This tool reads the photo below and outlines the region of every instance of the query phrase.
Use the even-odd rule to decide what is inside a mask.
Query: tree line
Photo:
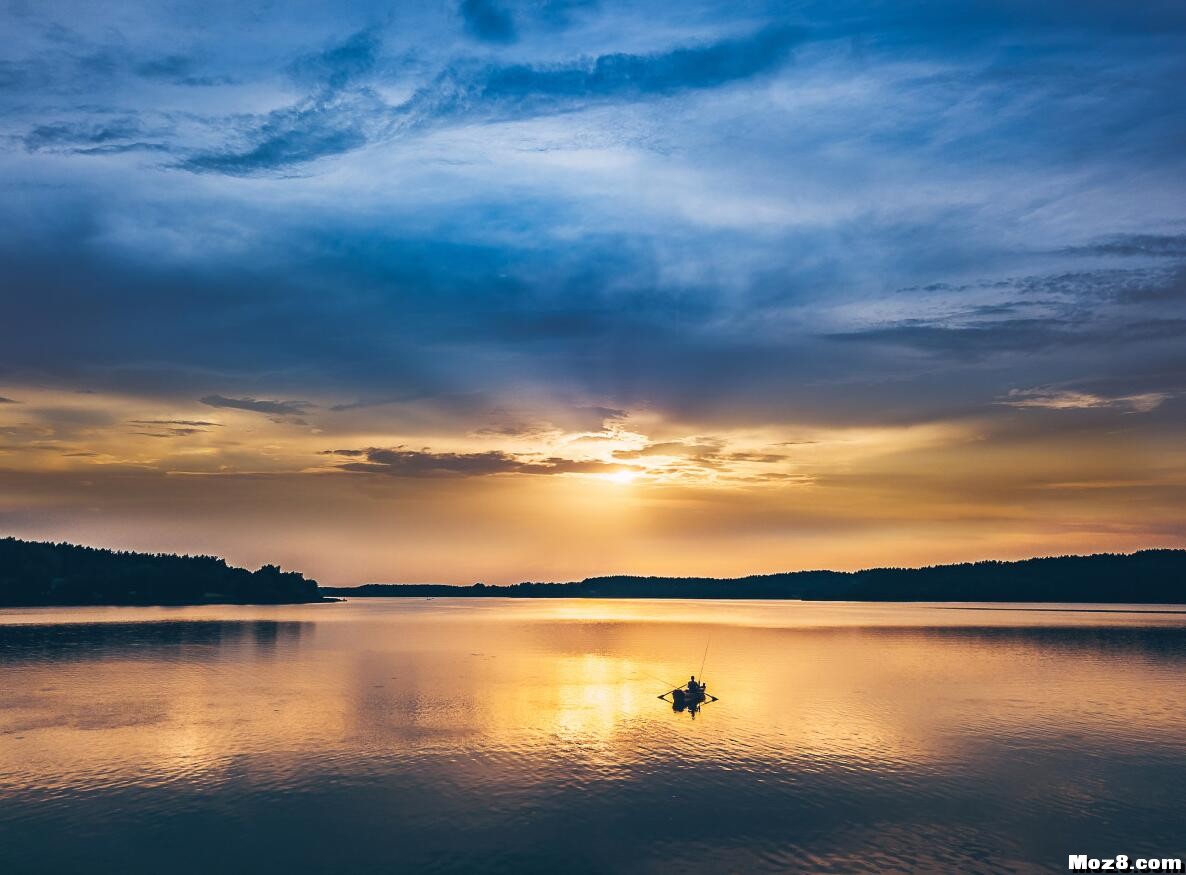
[[[325,588],[327,594],[367,596],[565,598],[682,598],[843,600],[864,601],[1121,603],[1186,604],[1186,550],[1156,549],[1127,554],[1105,554],[1035,558],[1017,561],[987,561],[916,568],[879,568],[853,572],[805,571],[746,576],[734,579],[619,575],[596,577],[565,583],[525,582],[508,586],[454,586],[431,584],[373,584],[352,588]]]
[[[97,605],[185,605],[211,603],[272,604],[324,601],[316,581],[274,565],[265,565],[254,572],[228,565],[223,559],[211,556],[128,552],[58,543],[33,542],[10,537],[0,539],[0,606]]]

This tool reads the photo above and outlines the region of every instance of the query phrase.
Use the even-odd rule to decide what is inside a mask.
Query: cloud
[[[1069,248],[1064,251],[1070,254],[1097,256],[1145,256],[1179,258],[1186,258],[1186,235],[1150,234],[1125,234],[1114,236],[1090,245]]]
[[[1050,387],[1037,387],[1028,389],[1012,389],[1001,403],[1006,406],[1021,408],[1037,408],[1057,410],[1088,409],[1117,409],[1132,413],[1147,413],[1155,410],[1174,395],[1168,392],[1146,392],[1137,394],[1109,397],[1088,392]]]
[[[615,451],[614,457],[620,459],[637,459],[651,457],[683,457],[704,460],[713,460],[719,457],[724,447],[724,442],[716,439],[699,439],[693,442],[678,440],[653,442],[635,450],[625,450]]]
[[[260,400],[248,397],[242,398],[231,398],[219,395],[208,395],[198,400],[211,407],[236,409],[283,417],[304,415],[313,406],[310,402],[296,401]]]
[[[204,433],[208,430],[197,428],[179,428],[171,428],[155,432],[143,431],[139,431],[133,432],[134,434],[158,438],[169,438],[184,437],[200,433]]]
[[[538,117],[611,101],[636,101],[726,85],[772,71],[784,62],[803,35],[801,30],[780,25],[768,27],[747,36],[649,54],[612,53],[565,63],[484,65],[468,61],[456,62],[401,104],[389,105],[375,91],[357,82],[373,70],[380,43],[373,30],[358,34],[339,47],[299,62],[294,68],[312,75],[318,90],[295,105],[271,112],[247,125],[240,136],[246,146],[200,151],[178,162],[177,167],[194,172],[248,175],[279,171],[419,131],[486,118],[491,120]]]
[[[240,136],[247,143],[241,148],[228,148],[199,152],[179,162],[177,166],[190,171],[245,175],[274,171],[349,152],[366,144],[377,126],[383,128],[390,108],[371,90],[355,84],[374,69],[382,44],[380,30],[369,27],[320,52],[303,56],[290,64],[289,71],[297,81],[311,85],[317,90],[297,104],[270,112],[246,126]]]
[[[343,93],[329,92],[312,97],[293,107],[271,113],[258,127],[248,133],[246,139],[255,142],[243,149],[201,153],[180,162],[179,167],[196,172],[214,172],[232,175],[246,175],[283,169],[358,149],[368,142],[368,123],[376,113],[383,114],[387,108],[371,92]]]
[[[543,0],[531,6],[531,10],[545,26],[554,29],[563,29],[572,25],[581,15],[593,12],[601,0]]]
[[[732,452],[724,455],[724,458],[729,461],[740,462],[746,462],[766,464],[776,464],[784,462],[789,458],[787,455],[779,453],[759,452]]]
[[[329,450],[322,454],[365,459],[367,461],[342,463],[336,467],[347,472],[409,478],[449,478],[478,477],[505,474],[543,475],[617,473],[631,468],[625,466],[593,460],[578,460],[555,457],[536,459],[529,456],[519,456],[500,451],[490,451],[475,453],[440,453],[427,450],[411,450],[400,448],[368,448],[364,450]]]
[[[678,479],[682,475],[690,476],[695,480],[710,472],[717,477],[740,482],[768,482],[805,480],[804,475],[757,469],[752,466],[785,466],[791,458],[786,453],[761,450],[728,450],[728,441],[715,437],[702,436],[687,439],[651,442],[635,450],[619,450],[612,454],[618,460],[669,459],[674,461],[663,462],[657,467],[649,467],[650,471]]]
[[[154,79],[181,80],[186,78],[192,73],[194,65],[194,59],[180,54],[174,54],[145,60],[135,64],[134,69],[137,74],[146,78]]]
[[[426,393],[422,391],[374,398],[361,399],[351,402],[347,402],[331,405],[328,409],[333,412],[346,412],[409,402],[425,398]]]
[[[476,429],[471,433],[478,437],[513,437],[518,438],[537,437],[556,433],[557,429],[549,422],[543,421],[537,422],[513,420],[509,420]]]
[[[87,155],[112,154],[125,151],[156,150],[165,148],[160,142],[153,142],[146,139],[151,136],[141,121],[132,115],[121,117],[69,122],[61,122],[39,125],[22,138],[25,147],[29,152],[50,151]]]
[[[905,348],[930,355],[960,359],[973,359],[1000,353],[1033,352],[1054,346],[1087,342],[1089,338],[1074,331],[1076,323],[1066,319],[1051,318],[1047,319],[1006,319],[980,324],[957,326],[930,323],[921,320],[905,322],[847,332],[838,332],[827,335],[828,339],[839,342],[881,345]]]
[[[1150,296],[1149,289],[1134,294],[1133,290],[1114,283],[1099,291],[1089,287],[1050,308],[1050,315],[1003,318],[981,318],[975,310],[955,317],[915,318],[825,335],[825,339],[838,342],[900,348],[935,357],[972,361],[994,356],[1013,354],[1035,354],[1096,344],[1115,346],[1177,339],[1186,335],[1186,318],[1132,318],[1143,313],[1117,309],[1107,312],[1102,306],[1113,302],[1101,299],[1106,295],[1121,303]]]
[[[0,404],[16,404],[21,403],[13,399],[4,396],[0,396]]]
[[[574,407],[566,411],[560,411],[556,414],[560,424],[574,431],[593,432],[599,432],[606,431],[629,417],[629,412],[625,409],[596,405]]]
[[[459,10],[465,22],[466,30],[477,38],[486,42],[505,43],[514,42],[517,36],[513,20],[509,12],[504,9],[494,0],[462,0]]]
[[[200,420],[191,420],[152,419],[148,420],[130,420],[131,424],[142,425],[170,425],[183,426],[199,428],[218,427],[222,427],[222,423]]]
[[[169,438],[186,437],[196,434],[207,433],[213,427],[222,427],[222,424],[203,420],[129,420],[129,424],[137,426],[153,427],[153,430],[145,430],[132,432],[136,434],[158,438]]]
[[[382,34],[379,28],[372,26],[358,31],[340,43],[334,44],[319,52],[302,56],[290,65],[289,72],[300,81],[311,81],[332,90],[338,90],[369,73],[375,68],[382,46]]]
[[[777,69],[788,57],[793,47],[804,39],[804,32],[794,28],[774,25],[747,36],[648,54],[611,53],[580,61],[547,65],[518,64],[477,67],[457,65],[413,98],[404,108],[421,117],[474,116],[486,114],[503,117],[529,116],[569,110],[593,102],[612,100],[637,100],[695,90],[714,88],[740,81]]]

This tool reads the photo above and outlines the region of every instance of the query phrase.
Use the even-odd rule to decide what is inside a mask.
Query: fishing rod
[[[658,681],[663,684],[667,683],[657,676],[644,672],[650,679]],[[675,691],[675,689],[680,689],[680,686],[676,686],[656,698],[663,698],[668,695]]]
[[[713,702],[718,701],[717,697],[707,693],[706,689],[706,685],[704,677],[704,669],[706,662],[707,655],[711,641],[711,635],[706,643],[702,658],[702,662],[699,675],[702,693],[708,700]]]
[[[707,693],[704,678],[704,670],[707,659],[707,654],[711,644],[711,636],[706,643],[699,672],[700,681],[699,694],[702,698],[711,701],[718,701],[717,697]],[[667,696],[675,694],[683,689],[683,684],[672,689],[657,697],[665,700]]]

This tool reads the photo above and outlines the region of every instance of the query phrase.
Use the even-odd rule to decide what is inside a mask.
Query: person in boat
[[[704,686],[697,682],[695,676],[691,676],[690,680],[687,685],[687,690],[690,695],[697,695],[703,692]]]

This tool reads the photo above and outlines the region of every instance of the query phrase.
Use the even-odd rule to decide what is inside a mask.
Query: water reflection
[[[314,629],[310,622],[256,620],[244,621],[194,621],[126,622],[0,625],[0,663],[25,661],[46,662],[77,661],[100,661],[134,654],[141,659],[201,660],[215,658],[223,648],[238,649],[249,646],[257,657],[275,655],[278,648],[287,648],[297,644],[302,635]]]
[[[211,867],[341,871],[579,871],[901,870],[1022,871],[1064,867],[1067,852],[1174,854],[1186,830],[1178,799],[1186,774],[1186,733],[1178,705],[1186,691],[1186,617],[1168,614],[969,610],[911,606],[437,602],[379,601],[281,608],[0,612],[0,842],[15,870],[69,871],[98,862],[124,871],[207,870]],[[682,713],[656,698],[670,680],[697,672],[708,636],[713,639],[704,674],[720,703]]]

